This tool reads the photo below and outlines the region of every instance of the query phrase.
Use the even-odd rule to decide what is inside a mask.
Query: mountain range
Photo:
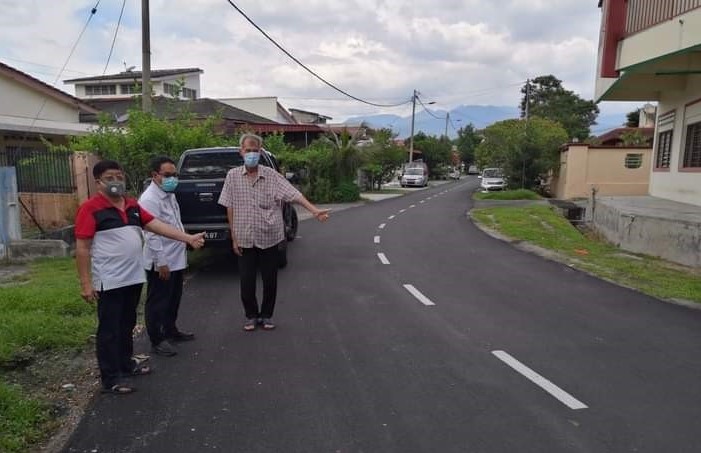
[[[457,129],[471,122],[479,130],[499,121],[519,117],[520,113],[518,108],[509,106],[462,105],[450,110],[450,120],[447,125],[448,135],[451,139],[457,136]],[[411,121],[411,116],[402,116],[390,114],[377,114],[379,115],[358,116],[347,119],[344,124],[357,124],[364,122],[374,128],[390,128],[397,134],[398,138],[405,138],[410,135]],[[421,131],[428,135],[440,136],[445,134],[446,124],[446,110],[431,110],[430,113],[423,110],[415,114],[415,133]],[[624,114],[599,115],[596,125],[592,127],[592,135],[599,135],[607,130],[623,125],[626,119]]]

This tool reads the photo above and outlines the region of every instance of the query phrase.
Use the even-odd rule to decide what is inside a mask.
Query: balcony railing
[[[697,8],[701,8],[701,0],[627,0],[627,18],[625,31],[627,36],[633,34]]]

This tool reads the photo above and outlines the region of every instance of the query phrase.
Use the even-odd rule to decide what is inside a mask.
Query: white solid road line
[[[589,407],[553,383],[537,373],[504,351],[492,351],[492,354],[525,377],[560,401],[571,409],[576,410],[589,408]]]
[[[395,218],[395,215],[392,215],[388,217],[388,220],[391,220]]]
[[[378,228],[380,229],[384,229],[386,225],[387,224],[383,223],[381,224],[380,224]]]
[[[375,244],[379,244],[380,242],[380,236],[374,236],[374,242]]]
[[[378,253],[377,255],[379,259],[382,263],[383,264],[387,265],[391,263],[389,261],[387,258],[384,253]]]
[[[427,306],[434,306],[435,304],[412,285],[410,284],[404,284],[403,287],[408,291],[423,304]]]

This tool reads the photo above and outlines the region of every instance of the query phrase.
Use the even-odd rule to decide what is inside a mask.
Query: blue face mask
[[[174,192],[178,185],[178,178],[174,176],[170,176],[172,177],[164,177],[162,180],[161,188],[166,192]]]
[[[255,167],[258,165],[260,158],[260,153],[258,152],[248,152],[244,154],[244,162],[245,166],[250,168]]]

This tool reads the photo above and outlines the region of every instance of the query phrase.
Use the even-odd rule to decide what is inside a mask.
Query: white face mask
[[[252,168],[257,166],[259,162],[260,158],[260,152],[246,152],[244,155],[244,163],[246,167]]]

